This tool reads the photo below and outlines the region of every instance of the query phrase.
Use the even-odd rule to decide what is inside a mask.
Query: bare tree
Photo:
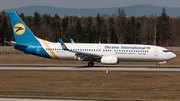
[[[126,30],[127,20],[125,12],[123,8],[119,8],[117,11],[118,14],[115,20],[116,20],[114,26],[115,24],[114,29],[115,27],[115,32],[117,36],[118,40],[118,43],[124,43],[125,39],[124,40],[124,36],[126,32]]]

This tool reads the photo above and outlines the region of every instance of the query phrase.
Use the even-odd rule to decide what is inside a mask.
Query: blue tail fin
[[[14,35],[16,43],[17,44],[23,45],[34,44],[38,44],[39,42],[32,32],[30,30],[26,25],[15,12],[9,12],[10,19],[12,27],[12,28]]]

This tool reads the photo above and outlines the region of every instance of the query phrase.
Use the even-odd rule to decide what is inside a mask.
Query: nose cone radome
[[[172,53],[170,53],[170,57],[171,59],[176,58],[176,54]]]

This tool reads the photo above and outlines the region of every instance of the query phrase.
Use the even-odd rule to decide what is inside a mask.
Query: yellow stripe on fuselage
[[[42,41],[50,52],[56,59],[59,59],[57,55],[55,54],[53,50],[51,50],[51,49],[47,42],[46,41],[41,39]]]

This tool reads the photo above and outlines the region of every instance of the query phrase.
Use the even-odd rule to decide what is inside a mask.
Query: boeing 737
[[[12,41],[10,42],[12,43],[15,49],[22,51],[25,53],[52,59],[65,60],[73,60],[75,59],[81,61],[89,61],[88,66],[94,66],[94,61],[100,62],[102,64],[106,64],[115,65],[119,63],[119,61],[126,61],[147,62],[157,62],[157,66],[160,66],[161,63],[166,63],[166,61],[170,60],[176,57],[176,55],[168,50],[162,47],[150,45],[129,44],[105,44],[97,43],[99,44],[85,43],[75,43],[71,38],[71,43],[65,43],[60,39],[59,38],[59,42],[56,43],[47,41],[36,37],[30,30],[26,25],[15,12],[9,12],[10,19],[14,36],[16,42]]]

